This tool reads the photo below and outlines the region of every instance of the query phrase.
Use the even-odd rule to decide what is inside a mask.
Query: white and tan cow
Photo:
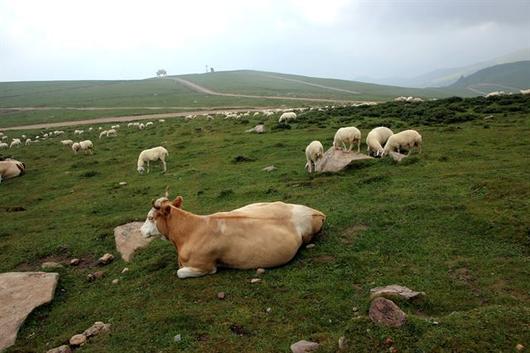
[[[262,203],[254,203],[229,212],[221,212],[209,215],[196,215],[182,209],[183,198],[179,196],[172,202],[165,197],[155,201],[141,230],[144,237],[161,235],[173,243],[178,253],[179,270],[177,272],[178,278],[196,277],[215,273],[218,266],[240,269],[266,268],[280,266],[290,261],[295,255],[302,244],[310,242],[313,236],[320,231],[326,218],[322,212],[305,206],[280,202]]]
[[[7,179],[16,177],[25,174],[25,164],[19,161],[11,159],[6,159],[4,160],[0,160],[0,184],[3,179]]]

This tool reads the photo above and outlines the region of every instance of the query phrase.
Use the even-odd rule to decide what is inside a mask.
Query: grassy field
[[[389,352],[384,338],[392,337],[399,352],[513,352],[516,344],[530,345],[529,247],[530,211],[530,166],[528,159],[530,124],[529,98],[514,96],[495,99],[452,99],[415,105],[388,103],[373,107],[346,108],[305,113],[292,125],[277,125],[276,119],[168,121],[156,128],[144,131],[121,129],[119,138],[98,140],[94,134],[95,152],[92,156],[74,155],[54,140],[5,152],[27,163],[27,175],[0,183],[0,271],[35,270],[45,260],[66,261],[76,256],[83,259],[84,266],[60,268],[60,282],[53,302],[35,310],[20,329],[16,345],[7,352],[42,352],[60,345],[98,320],[112,323],[112,333],[90,340],[79,352],[287,352],[291,343],[303,339],[321,342],[320,352],[335,352],[340,335],[349,339],[349,352]],[[103,268],[106,277],[87,283],[86,274],[99,269],[92,264],[103,252],[115,252],[113,228],[128,221],[144,220],[152,199],[161,195],[168,184],[171,196],[183,195],[184,209],[200,214],[232,209],[252,202],[280,200],[315,207],[328,215],[325,228],[312,249],[303,248],[290,264],[266,271],[260,284],[249,284],[256,272],[221,269],[217,274],[196,279],[178,280],[176,250],[166,242],[155,240],[128,265],[120,259]],[[304,147],[315,138],[329,148],[338,126],[357,125],[365,137],[371,128],[383,122],[396,131],[417,128],[424,137],[424,151],[397,165],[389,160],[371,160],[336,174],[306,175]],[[373,325],[367,317],[370,287],[399,284],[428,293],[423,301],[412,303],[397,302],[408,315],[408,324],[396,330]],[[163,176],[155,166],[150,175],[137,175],[135,162],[140,150],[161,144],[169,150],[168,172]],[[263,120],[269,131],[262,135],[244,134],[244,130]],[[273,163],[278,169],[270,174],[260,169]],[[236,156],[246,156],[252,161],[236,163]],[[227,293],[224,302],[215,297],[220,291]],[[172,338],[179,333],[183,340],[176,344]],[[24,207],[25,211],[10,212],[16,206]],[[72,129],[67,129],[67,137],[73,137]],[[126,265],[131,271],[120,274]]]

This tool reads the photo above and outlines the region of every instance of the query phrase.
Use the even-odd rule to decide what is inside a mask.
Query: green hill
[[[450,86],[452,88],[463,88],[470,91],[487,93],[492,91],[501,90],[509,92],[517,93],[522,89],[526,89],[530,87],[530,61],[521,61],[519,62],[497,65],[483,69],[466,77],[460,78],[457,82]]]

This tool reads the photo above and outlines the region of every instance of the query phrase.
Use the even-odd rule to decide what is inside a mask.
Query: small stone
[[[110,330],[111,325],[110,324],[106,324],[98,321],[94,323],[91,327],[84,331],[83,333],[87,338],[98,335],[98,334],[106,332],[109,332]]]
[[[292,353],[305,353],[312,352],[318,349],[320,345],[317,343],[304,340],[302,340],[295,343],[290,346]]]
[[[377,297],[386,297],[384,298],[398,297],[409,300],[425,296],[425,292],[417,292],[410,289],[404,286],[396,285],[389,285],[387,286],[374,288],[370,290],[370,299],[373,299]]]
[[[225,298],[225,292],[218,292],[217,294],[217,298],[220,300],[224,300]]]
[[[45,353],[71,353],[72,351],[68,345],[63,345],[49,350]]]
[[[114,257],[112,254],[108,253],[107,253],[98,259],[98,264],[100,265],[104,265],[108,264],[113,261]]]
[[[71,346],[80,346],[84,344],[86,342],[87,338],[84,334],[76,334],[70,338],[69,342]]]
[[[517,351],[522,351],[525,347],[525,346],[519,343],[519,344],[516,345],[515,348]]]
[[[112,284],[118,284],[119,283],[119,279],[114,279],[113,281],[112,279]]]
[[[76,258],[70,260],[70,264],[71,266],[75,266],[79,265],[80,261],[80,259]]]
[[[41,266],[42,269],[55,269],[64,267],[62,265],[62,264],[55,262],[43,262]]]
[[[380,297],[378,297],[372,301],[369,311],[369,316],[372,322],[386,326],[395,327],[400,327],[406,323],[406,315],[395,303],[390,300]]]
[[[102,271],[96,271],[96,272],[88,274],[87,277],[88,281],[93,281],[100,278],[104,277],[104,272]]]
[[[310,249],[316,246],[314,245],[316,244],[311,243],[311,244],[306,245],[306,249]]]
[[[277,169],[274,165],[270,165],[272,166],[268,166],[262,169],[262,171],[271,172]]]
[[[127,273],[129,271],[128,267],[124,267],[126,268],[122,268],[124,269],[120,272],[123,274],[123,273]]]
[[[272,311],[271,307],[268,307],[266,310],[267,313],[270,313]]]
[[[174,342],[178,343],[179,342],[180,342],[182,338],[181,339],[181,334],[178,334],[174,336]]]
[[[252,278],[254,279],[251,279],[250,283],[253,284],[261,282],[261,279],[257,278]]]
[[[394,342],[392,338],[390,337],[386,337],[385,341],[384,339],[384,344],[388,346],[392,346]]]
[[[259,268],[256,270],[256,274],[259,275],[260,275],[265,273],[265,269],[261,268]]]
[[[120,187],[121,186],[123,186],[127,185],[127,182],[123,181],[121,182],[119,182]]]
[[[338,346],[339,350],[343,350],[347,349],[348,344],[346,337],[342,336],[341,336],[338,341]]]
[[[358,307],[354,307],[352,308],[353,312],[357,312],[359,310]]]

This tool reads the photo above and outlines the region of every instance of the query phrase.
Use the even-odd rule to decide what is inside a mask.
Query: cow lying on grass
[[[242,269],[263,268],[283,265],[292,259],[302,244],[310,242],[313,236],[321,230],[326,217],[322,212],[305,206],[280,202],[264,203],[256,203],[228,212],[221,212],[205,216],[193,214],[182,209],[183,198],[179,196],[172,202],[165,197],[155,201],[141,230],[144,237],[160,235],[170,240],[176,248],[178,254],[179,268],[177,273],[179,278],[196,277],[215,273],[218,266]]]
[[[25,174],[25,164],[13,159],[8,158],[0,160],[0,184],[3,179],[7,179],[16,177]]]

